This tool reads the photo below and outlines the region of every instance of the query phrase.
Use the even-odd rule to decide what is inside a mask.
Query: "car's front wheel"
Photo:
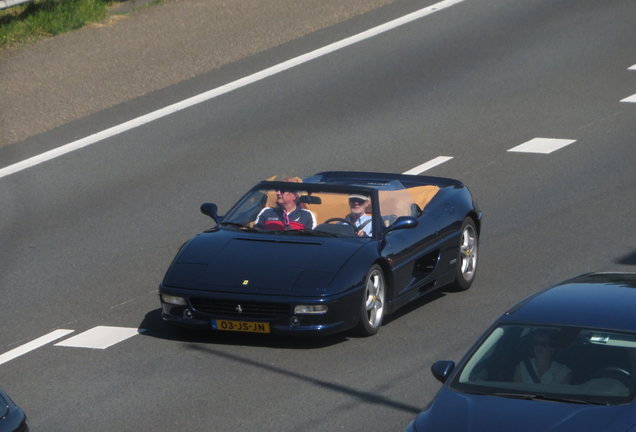
[[[458,246],[458,254],[456,272],[456,276],[453,288],[461,291],[466,290],[471,286],[475,276],[477,268],[477,256],[479,240],[475,224],[472,218],[467,217],[462,224],[460,242]]]
[[[359,325],[360,333],[366,336],[370,336],[376,334],[379,330],[384,316],[385,308],[386,286],[382,270],[380,266],[376,264],[369,271],[366,277],[366,284],[361,304],[361,313]]]

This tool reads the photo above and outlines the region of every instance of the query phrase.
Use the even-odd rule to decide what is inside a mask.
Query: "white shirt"
[[[552,361],[551,367],[543,375],[539,377],[541,383],[546,384],[559,384],[567,374],[572,371],[566,366],[555,361]],[[534,383],[526,367],[525,362],[520,362],[520,369],[522,382],[527,383]],[[531,365],[538,376],[536,365],[536,359],[532,358],[530,361]]]
[[[373,218],[365,213],[364,213],[354,222],[353,222],[356,227],[359,227],[367,221],[369,221]],[[372,222],[370,222],[361,230],[369,236],[372,236]],[[345,217],[346,220],[351,221],[351,216],[350,214]]]

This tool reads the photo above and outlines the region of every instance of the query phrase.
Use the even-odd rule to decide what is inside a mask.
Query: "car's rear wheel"
[[[370,336],[376,334],[379,330],[384,316],[385,308],[386,286],[382,270],[379,265],[373,265],[370,269],[366,277],[366,284],[361,304],[361,313],[359,327],[360,333],[366,336]]]
[[[456,276],[453,288],[461,291],[469,289],[474,280],[477,268],[478,248],[479,241],[475,224],[472,218],[467,217],[462,224],[460,242],[458,248],[458,256],[456,264]]]

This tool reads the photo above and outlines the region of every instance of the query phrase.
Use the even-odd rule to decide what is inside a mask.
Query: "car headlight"
[[[297,305],[294,310],[294,314],[322,314],[326,313],[328,309],[328,305],[324,305]]]
[[[166,303],[183,306],[187,305],[186,299],[182,297],[175,296],[161,293],[161,297],[162,301]]]

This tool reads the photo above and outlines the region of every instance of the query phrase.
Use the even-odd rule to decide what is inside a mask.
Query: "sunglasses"
[[[362,199],[356,198],[350,198],[349,200],[350,204],[362,205],[363,204],[367,201]]]
[[[281,194],[295,192],[290,190],[277,189],[276,192],[280,192]]]
[[[549,345],[548,341],[534,341],[533,344],[533,346],[538,347],[536,346],[543,347],[548,347]]]

